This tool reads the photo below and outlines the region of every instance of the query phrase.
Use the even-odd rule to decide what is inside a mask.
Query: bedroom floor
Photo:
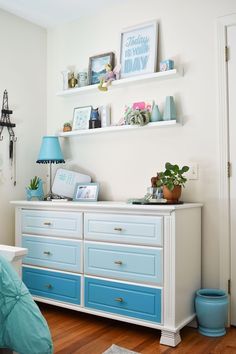
[[[196,329],[186,327],[181,332],[182,341],[179,346],[175,348],[159,345],[159,341],[160,331],[155,330],[143,327],[124,323],[81,313],[44,304],[39,304],[40,308],[48,323],[52,334],[54,344],[55,354],[100,354],[113,344],[144,354],[168,354],[172,353],[183,354],[236,354],[236,328],[232,327],[227,331],[227,335],[216,339],[205,337],[199,334]]]

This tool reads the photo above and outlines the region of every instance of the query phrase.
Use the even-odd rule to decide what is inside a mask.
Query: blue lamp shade
[[[39,163],[65,163],[60,146],[58,137],[54,136],[43,136],[40,151],[38,158],[36,162]]]

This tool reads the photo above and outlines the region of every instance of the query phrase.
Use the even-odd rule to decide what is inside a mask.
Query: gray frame
[[[108,63],[107,61],[106,64],[111,64],[112,68],[114,68],[114,63],[115,55],[113,52],[109,52],[107,53],[106,53],[90,57],[89,59],[88,78],[88,84],[91,85],[98,84],[100,80],[95,76],[93,76],[92,71],[93,64],[97,61],[98,62],[104,57],[109,57]],[[104,72],[101,72],[100,74],[101,76],[106,73],[105,69],[104,67]]]

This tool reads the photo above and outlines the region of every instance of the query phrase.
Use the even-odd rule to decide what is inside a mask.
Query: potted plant
[[[43,200],[44,194],[43,195],[42,180],[38,177],[36,176],[30,180],[30,183],[28,187],[26,188],[27,200],[31,200],[32,198],[34,199]]]
[[[182,175],[187,172],[190,168],[188,166],[184,166],[181,168],[177,165],[172,165],[171,163],[167,162],[165,165],[165,171],[163,172],[158,173],[158,178],[157,185],[158,187],[162,186],[163,188],[163,193],[164,199],[166,199],[169,201],[174,202],[178,202],[179,199],[181,195],[182,189],[184,186],[187,180],[188,179]]]
[[[66,122],[65,124],[64,122],[63,128],[63,132],[67,132],[72,130],[72,126],[70,122]]]

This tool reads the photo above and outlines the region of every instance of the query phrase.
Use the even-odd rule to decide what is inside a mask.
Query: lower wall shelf
[[[83,135],[89,135],[102,133],[106,133],[118,131],[123,131],[137,129],[151,129],[159,127],[159,128],[164,127],[176,126],[180,126],[182,125],[175,120],[169,120],[167,121],[162,121],[150,123],[144,126],[130,125],[116,126],[112,126],[101,128],[94,129],[80,130],[76,130],[68,132],[60,132],[59,131],[58,136],[63,137],[69,137]]]

